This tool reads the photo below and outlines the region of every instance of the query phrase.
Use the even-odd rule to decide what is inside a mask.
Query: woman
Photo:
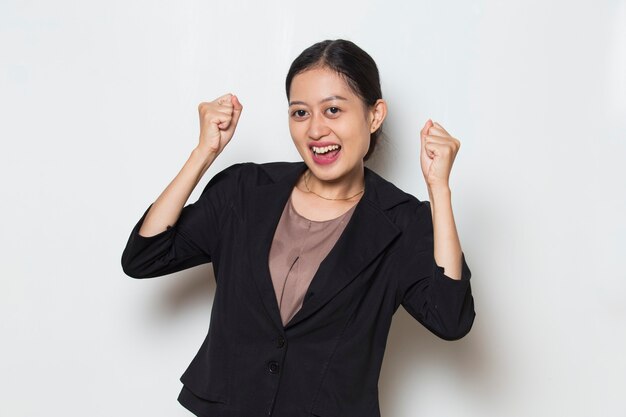
[[[439,337],[453,341],[469,333],[475,314],[469,279],[471,275],[462,252],[453,217],[448,179],[459,144],[442,126],[429,120],[421,130],[421,167],[428,188],[430,203],[406,194],[364,166],[376,144],[388,109],[382,97],[377,66],[370,56],[351,41],[323,41],[304,50],[292,64],[286,79],[290,133],[303,162],[247,163],[234,165],[213,176],[196,203],[184,206],[194,187],[232,138],[243,108],[238,98],[230,93],[199,106],[201,128],[199,142],[180,172],[134,226],[121,259],[124,272],[133,278],[160,276],[212,261],[217,282],[208,335],[181,379],[184,386],[177,400],[197,416],[302,416],[380,417],[377,385],[391,319],[399,305]]]

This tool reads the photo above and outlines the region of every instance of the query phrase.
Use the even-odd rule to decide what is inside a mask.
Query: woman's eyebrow
[[[336,96],[331,96],[323,99],[319,102],[320,104],[328,101],[337,100],[343,100],[347,101],[348,99],[344,97],[335,95]],[[301,105],[305,105],[308,104],[303,101],[299,101],[295,100],[297,101],[290,101],[288,106],[292,106],[297,104]]]

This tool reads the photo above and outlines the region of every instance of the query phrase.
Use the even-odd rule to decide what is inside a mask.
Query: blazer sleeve
[[[401,304],[407,312],[433,333],[444,340],[457,340],[469,333],[475,319],[474,301],[470,284],[471,272],[465,259],[465,255],[462,251],[462,274],[460,280],[453,279],[444,273],[444,268],[436,264],[434,256],[434,241],[431,209],[429,201],[424,201],[419,204],[412,222],[407,231],[409,244],[404,248],[404,261],[400,264],[405,265],[400,283],[401,299]]]
[[[197,201],[185,206],[175,224],[167,226],[166,230],[149,237],[141,236],[138,232],[153,202],[149,205],[132,230],[122,254],[121,261],[122,268],[126,275],[135,278],[148,278],[166,275],[212,261],[212,255],[216,250],[219,243],[220,225],[229,213],[238,182],[237,179],[241,163],[230,167],[215,175],[205,187]]]

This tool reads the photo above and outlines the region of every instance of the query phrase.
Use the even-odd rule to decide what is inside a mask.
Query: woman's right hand
[[[198,107],[200,123],[200,135],[198,148],[204,152],[217,156],[229,142],[233,135],[243,108],[237,97],[229,93],[217,98],[213,101],[200,103]]]

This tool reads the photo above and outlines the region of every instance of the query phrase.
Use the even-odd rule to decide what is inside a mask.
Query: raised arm
[[[471,273],[461,248],[453,216],[450,190],[448,181],[452,164],[460,146],[459,141],[451,136],[438,124],[428,120],[421,132],[421,166],[428,188],[430,202],[423,202],[414,215],[414,221],[408,226],[410,233],[418,243],[410,246],[412,252],[402,253],[401,275],[404,279],[401,284],[402,296],[401,303],[409,313],[435,334],[446,340],[456,340],[462,338],[470,331],[475,318],[474,303],[470,282]]]
[[[242,106],[237,97],[231,94],[226,94],[211,102],[202,102],[198,107],[200,123],[200,131],[199,144],[193,151],[181,170],[155,201],[146,215],[139,232],[140,236],[149,237],[162,232],[177,221],[184,206],[192,192],[206,171],[228,143],[233,135],[242,111]]]
[[[211,102],[203,103],[198,106],[201,127],[199,143],[179,173],[158,198],[143,214],[132,230],[121,258],[122,268],[127,275],[136,278],[147,278],[165,275],[212,261],[212,255],[218,243],[221,220],[227,213],[225,209],[232,194],[240,166],[233,166],[215,175],[206,186],[197,202],[184,206],[187,200],[202,176],[233,136],[242,108],[241,104],[235,96],[227,94]]]
[[[438,265],[444,268],[445,274],[453,279],[460,280],[462,276],[462,251],[453,215],[451,200],[451,191],[449,185],[449,178],[453,162],[460,147],[459,139],[453,138],[439,123],[433,123],[429,118],[421,132],[421,153],[420,157],[422,170],[428,189],[433,222],[434,248],[434,256]]]

